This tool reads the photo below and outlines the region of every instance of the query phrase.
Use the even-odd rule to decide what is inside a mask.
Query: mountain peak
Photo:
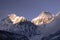
[[[45,11],[47,12],[42,11],[44,12],[40,13],[41,14],[36,17],[37,18],[32,19],[32,22],[37,25],[40,25],[44,23],[50,23],[54,18],[53,19],[53,14],[50,14],[52,13]]]
[[[26,18],[22,16],[18,16],[15,14],[11,14],[9,15],[8,15],[10,20],[14,23],[12,24],[15,24],[19,22],[22,22],[28,20]]]

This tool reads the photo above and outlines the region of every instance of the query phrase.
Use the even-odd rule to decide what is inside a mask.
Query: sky
[[[48,11],[54,14],[58,13],[60,10],[60,0],[0,0],[0,19],[3,18],[4,18],[9,14],[14,13],[19,16],[23,16],[27,18],[29,20],[31,20],[37,16],[43,11]]]

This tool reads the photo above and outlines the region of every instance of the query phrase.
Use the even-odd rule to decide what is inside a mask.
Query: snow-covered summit
[[[13,23],[14,24],[18,23],[19,22],[23,22],[27,20],[26,18],[22,16],[18,16],[15,14],[11,14],[9,15],[8,15],[10,19]]]
[[[37,25],[40,25],[44,23],[50,23],[53,19],[54,21],[54,15],[49,12],[45,11],[47,12],[43,12],[39,14],[36,18],[32,19],[32,21],[31,22]]]

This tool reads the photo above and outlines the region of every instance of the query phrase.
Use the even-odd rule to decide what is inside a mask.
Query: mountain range
[[[23,16],[18,16],[15,14],[10,14],[6,17],[0,20],[0,36],[1,40],[5,40],[3,39],[8,40],[60,40],[60,35],[59,37],[60,33],[60,12],[56,14],[53,14],[47,11],[42,11],[44,12],[41,12],[38,16],[34,18],[30,21]]]

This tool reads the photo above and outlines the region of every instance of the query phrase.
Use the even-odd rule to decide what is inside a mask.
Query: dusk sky
[[[7,16],[8,14],[15,13],[19,16],[23,16],[30,20],[37,16],[43,11],[48,11],[55,14],[59,12],[60,10],[60,0],[0,0],[0,18],[3,18]]]

